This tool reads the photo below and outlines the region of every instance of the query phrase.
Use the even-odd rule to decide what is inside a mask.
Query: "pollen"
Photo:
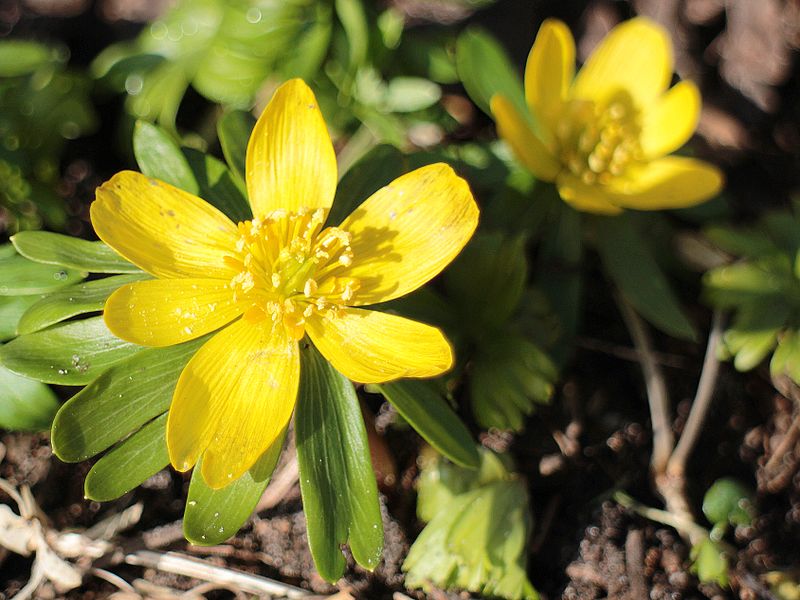
[[[241,304],[246,319],[256,322],[269,318],[273,323],[282,322],[292,337],[298,340],[304,336],[306,320],[318,314],[334,318],[342,308],[353,301],[360,286],[360,281],[346,275],[347,269],[354,261],[350,233],[336,227],[323,228],[326,212],[321,209],[301,209],[296,212],[275,211],[261,218],[238,223],[239,234],[234,253],[224,257],[225,263],[237,271],[231,282],[234,301]]]

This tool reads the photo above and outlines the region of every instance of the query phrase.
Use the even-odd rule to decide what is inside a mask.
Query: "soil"
[[[792,426],[798,411],[796,394],[788,387],[778,390],[763,371],[740,374],[724,364],[704,433],[689,462],[690,502],[699,519],[703,491],[720,476],[735,477],[756,490],[758,516],[750,527],[738,527],[727,539],[735,548],[730,589],[700,584],[690,569],[689,547],[675,530],[635,515],[610,499],[619,488],[648,506],[663,507],[648,474],[652,439],[641,370],[631,359],[631,342],[607,292],[599,290],[585,310],[582,336],[551,404],[530,417],[525,434],[491,433],[480,438],[488,446],[509,448],[528,484],[536,523],[530,545],[529,576],[544,598],[774,599],[765,582],[767,572],[800,567],[800,446]],[[499,34],[521,68],[536,30],[544,16],[564,18],[579,36],[581,57],[616,22],[636,11],[654,17],[672,30],[679,73],[700,83],[705,104],[695,145],[696,154],[723,166],[729,180],[727,191],[735,219],[748,220],[770,206],[785,206],[800,187],[800,81],[796,49],[800,39],[800,9],[796,2],[776,0],[636,0],[630,3],[609,1],[501,0],[484,11],[421,9],[422,0],[395,0],[416,26],[432,20],[477,22]],[[138,502],[143,504],[142,518],[122,537],[129,542],[182,551],[220,565],[273,578],[324,595],[337,591],[317,576],[308,551],[298,489],[294,486],[275,507],[256,515],[227,545],[207,549],[191,546],[175,533],[189,482],[183,475],[164,470],[118,501],[103,505],[83,499],[82,483],[90,464],[65,465],[53,457],[45,434],[3,433],[0,437],[0,477],[16,487],[27,485],[55,531],[85,528]],[[400,564],[421,526],[414,515],[417,437],[391,427],[391,413],[366,394],[365,401],[377,414],[377,437],[397,471],[382,479],[386,549],[382,566],[371,575],[352,565],[337,587],[360,599],[423,598],[423,594],[404,589]],[[48,15],[48,3],[7,0],[0,11],[0,32],[59,39],[71,46],[76,64],[84,64],[110,41],[134,35],[139,24],[108,20],[123,5],[128,19],[150,17],[164,2],[71,2],[72,14]],[[71,234],[88,235],[86,208],[96,185],[127,163],[125,158],[104,151],[121,107],[113,101],[100,108],[112,117],[100,132],[68,146],[61,191],[71,210]],[[690,407],[705,348],[655,336],[673,401],[674,431],[680,433]],[[30,578],[31,560],[0,550],[0,599],[12,597]],[[173,590],[190,590],[200,582],[150,569],[117,564],[108,569],[128,582],[138,579]],[[64,595],[44,585],[37,598],[103,599],[120,590],[104,579],[88,575],[83,586]],[[490,130],[491,123],[476,113],[475,122],[464,125],[471,131]],[[695,323],[709,323],[710,315],[701,305],[692,307]],[[433,592],[431,598],[467,598],[464,594]],[[230,591],[211,591],[207,598],[234,597]]]

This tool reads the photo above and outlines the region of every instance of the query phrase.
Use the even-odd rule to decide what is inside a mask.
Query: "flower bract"
[[[257,122],[247,147],[246,182],[253,219],[236,224],[208,203],[175,187],[135,172],[120,172],[99,188],[90,213],[97,235],[124,257],[157,278],[120,287],[106,302],[104,316],[109,329],[120,338],[147,346],[171,346],[215,332],[190,360],[177,381],[167,421],[167,443],[171,464],[181,472],[190,469],[202,456],[201,471],[206,483],[217,490],[240,477],[279,436],[292,414],[298,390],[301,340],[307,337],[336,369],[354,381],[374,384],[402,377],[431,377],[450,369],[453,359],[450,345],[438,328],[363,307],[403,296],[435,277],[460,251],[477,226],[478,210],[467,184],[445,164],[433,164],[405,174],[372,195],[338,226],[325,225],[337,184],[336,156],[314,94],[303,81],[295,79],[281,85]]]
[[[525,100],[531,114],[527,115],[505,96],[497,94],[492,98],[491,107],[500,136],[508,143],[519,160],[539,179],[556,183],[561,198],[578,210],[601,214],[616,214],[625,209],[651,210],[692,206],[717,194],[723,185],[722,173],[711,164],[692,158],[667,155],[684,145],[692,135],[699,119],[701,100],[697,87],[691,81],[682,81],[669,89],[673,71],[672,49],[668,33],[660,26],[643,16],[622,23],[613,29],[575,74],[575,42],[567,26],[561,21],[550,19],[543,23],[528,57],[525,74]]]

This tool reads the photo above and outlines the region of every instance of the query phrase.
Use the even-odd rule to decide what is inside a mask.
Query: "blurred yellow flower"
[[[578,210],[602,214],[617,214],[625,208],[644,210],[687,207],[708,199],[720,191],[724,181],[720,170],[708,163],[690,158],[666,155],[681,147],[693,134],[699,118],[701,99],[697,88],[691,81],[683,81],[668,89],[673,74],[672,49],[668,33],[660,26],[647,18],[639,17],[620,24],[610,32],[575,75],[575,42],[567,26],[558,20],[546,20],[541,27],[528,57],[525,74],[525,98],[537,127],[507,98],[499,94],[492,97],[491,106],[500,136],[508,143],[520,161],[538,178],[555,183],[562,198]]]
[[[282,84],[256,124],[247,148],[246,183],[254,219],[236,224],[204,200],[136,172],[120,172],[98,189],[90,214],[97,233],[111,248],[158,279],[123,286],[110,296],[105,305],[105,323],[118,337],[146,346],[170,346],[217,331],[190,360],[178,379],[168,416],[167,442],[171,464],[181,472],[190,469],[202,456],[202,476],[216,490],[239,478],[279,436],[293,412],[299,383],[299,342],[306,334],[322,354],[344,375],[357,382],[382,382],[402,377],[431,377],[451,368],[451,347],[439,329],[397,316],[361,308],[405,295],[433,278],[458,254],[477,226],[478,210],[466,183],[445,164],[429,165],[402,176],[375,193],[338,226],[323,227],[338,183],[334,149],[313,93],[301,79]]]

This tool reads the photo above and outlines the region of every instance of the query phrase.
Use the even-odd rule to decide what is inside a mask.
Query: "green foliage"
[[[714,482],[704,496],[702,510],[706,517],[714,525],[709,535],[691,548],[691,557],[693,561],[691,568],[702,582],[714,582],[726,588],[729,583],[729,572],[730,568],[728,556],[729,552],[722,539],[729,526],[750,525],[756,513],[753,502],[754,492],[733,478],[723,478]]]
[[[765,214],[754,227],[740,228],[714,226],[705,230],[709,239],[726,252],[741,257],[739,261],[709,270],[704,277],[704,299],[714,307],[733,312],[733,318],[723,337],[725,355],[733,357],[734,367],[743,372],[757,366],[774,350],[769,368],[774,376],[785,374],[800,383],[800,335],[800,268],[797,258],[800,248],[800,221],[796,211],[790,213],[781,211]]]
[[[697,339],[694,327],[685,315],[678,300],[661,268],[657,262],[652,249],[636,228],[635,223],[624,213],[620,216],[596,219],[596,246],[608,276],[619,289],[620,293],[626,298],[643,317],[663,331],[676,337],[691,340]]]
[[[233,483],[219,490],[214,490],[208,487],[201,476],[201,462],[196,465],[192,475],[184,518],[184,534],[189,541],[195,544],[208,546],[219,544],[236,533],[242,525],[251,515],[269,482],[281,453],[285,436],[285,431],[245,474]]]
[[[523,115],[530,115],[524,96],[523,84],[514,66],[501,45],[491,34],[477,27],[466,29],[459,37],[456,46],[456,58],[458,73],[467,92],[476,105],[491,117],[490,100],[496,94],[502,94],[515,104]]]
[[[113,90],[127,95],[126,108],[134,118],[156,121],[175,132],[175,120],[180,104],[189,84],[210,101],[238,108],[247,108],[253,103],[256,93],[270,75],[277,74],[279,79],[292,76],[311,76],[317,69],[325,53],[330,30],[331,11],[326,3],[309,0],[289,0],[277,3],[268,0],[219,2],[215,0],[183,0],[174,6],[164,17],[148,26],[135,41],[111,45],[96,58],[92,66],[93,74]]]
[[[432,586],[448,589],[460,588],[487,596],[511,599],[538,599],[539,595],[526,577],[526,547],[532,524],[526,487],[497,454],[482,449],[480,470],[465,470],[429,453],[423,459],[423,466],[418,484],[418,517],[428,523],[412,546],[402,568],[406,573],[406,587],[428,589]]]
[[[246,197],[243,180],[232,172],[226,165],[212,156],[201,153],[188,148],[181,148],[171,135],[161,127],[144,121],[139,121],[135,127],[133,139],[134,153],[142,173],[158,179],[204,199],[223,212],[234,221],[241,221],[252,217]],[[234,143],[233,136],[243,135],[243,131],[236,131],[228,136],[229,144]]]
[[[84,484],[86,498],[98,501],[110,501],[118,498],[134,488],[166,466],[169,462],[165,436],[167,415],[163,414],[132,434],[97,461],[87,475]]]
[[[692,547],[690,555],[693,562],[690,568],[692,572],[696,573],[701,582],[708,583],[716,583],[722,587],[727,587],[729,583],[729,563],[724,549],[720,543],[710,538],[704,538],[701,542]]]
[[[66,68],[68,54],[64,48],[55,48],[26,40],[1,40],[0,45],[0,231],[14,233],[20,230],[40,228],[44,224],[53,229],[63,228],[66,222],[66,211],[55,189],[59,174],[59,162],[65,142],[91,132],[96,127],[96,119],[88,98],[89,78]]]
[[[526,318],[537,307],[532,294],[526,296],[528,267],[525,252],[525,240],[522,236],[508,237],[498,233],[477,234],[445,273],[444,286],[458,316],[457,327],[469,354],[468,390],[476,419],[482,427],[521,430],[524,425],[524,417],[532,413],[536,404],[549,402],[557,376],[556,369],[550,358],[541,350],[540,344],[552,341],[546,333],[547,324]]]
[[[9,430],[28,431],[47,430],[59,405],[55,395],[49,387],[41,383],[20,376],[0,365],[0,428]]]
[[[716,481],[707,491],[703,500],[702,510],[708,520],[712,523],[715,528],[740,525],[745,526],[750,525],[755,515],[755,511],[753,503],[754,493],[740,482],[731,478],[723,478]]]
[[[340,547],[347,542],[357,564],[371,570],[377,567],[383,547],[383,529],[375,479],[371,463],[368,442],[359,404],[352,383],[331,367],[311,345],[303,349],[300,387],[295,412],[296,441],[300,476],[300,484],[307,525],[309,547],[320,575],[332,583],[342,577],[346,564]]]
[[[452,410],[435,386],[433,382],[421,380],[402,380],[374,386],[393,405],[401,416],[434,448],[456,464],[466,468],[477,468],[479,464],[479,457],[471,435],[463,423]]]

